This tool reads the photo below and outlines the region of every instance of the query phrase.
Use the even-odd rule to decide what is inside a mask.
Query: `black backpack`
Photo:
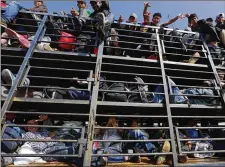
[[[127,102],[128,100],[128,93],[112,92],[104,92],[103,94],[102,101],[112,101],[123,102]],[[126,85],[127,84],[121,83],[113,83],[112,85],[107,88],[107,90],[112,91],[122,91],[129,92],[129,90]]]

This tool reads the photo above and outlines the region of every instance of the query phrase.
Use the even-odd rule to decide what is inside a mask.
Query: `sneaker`
[[[183,61],[186,63],[194,64],[199,60],[200,54],[197,52],[195,52],[192,57],[188,60]]]
[[[170,145],[169,141],[165,141],[162,147],[162,148],[161,152],[164,153],[170,152]],[[166,155],[160,155],[157,157],[156,163],[157,165],[164,164],[162,163],[166,162]]]
[[[16,78],[12,72],[8,69],[4,69],[1,74],[2,78],[6,84],[12,85],[14,80],[16,79]]]
[[[30,41],[24,37],[24,36],[19,34],[13,30],[4,26],[3,27],[5,28],[5,32],[7,33],[9,37],[13,37],[18,39],[19,42],[23,48],[29,48],[30,46]]]
[[[5,86],[1,86],[1,97],[3,98],[7,98],[9,91]]]
[[[43,46],[44,50],[50,51],[54,51],[49,44],[44,44]]]

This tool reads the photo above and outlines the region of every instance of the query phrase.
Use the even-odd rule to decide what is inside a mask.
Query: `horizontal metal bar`
[[[152,69],[161,70],[160,67],[156,67],[146,66],[135,65],[135,67],[132,63],[131,65],[127,64],[120,64],[119,61],[116,65],[116,63],[104,63],[103,61],[102,65],[118,66],[129,67],[135,68],[139,68],[144,69],[144,68],[148,69]]]
[[[134,61],[137,62],[135,61],[139,62],[143,62],[154,63],[158,65],[158,61],[156,60],[147,59],[143,59],[131,57],[126,57],[111,55],[103,55],[103,61],[104,63],[104,59],[109,59],[124,60]]]
[[[49,79],[63,80],[72,80],[72,78],[67,78],[57,77],[43,76],[39,76],[29,75],[26,77],[31,78],[36,78]]]
[[[216,98],[220,98],[220,96],[215,96],[205,95],[201,95],[187,94],[171,94],[168,96],[182,96],[195,97],[203,97]]]
[[[180,48],[167,46],[165,44],[165,49],[169,49],[167,48],[171,49],[182,50],[184,50],[184,48]],[[201,50],[190,49],[186,49],[188,51],[199,52],[203,53],[201,52],[205,52]]]
[[[123,37],[137,39],[143,39],[143,37],[134,36],[126,35],[119,34],[116,36],[121,37]],[[153,41],[157,42],[157,40],[155,39],[145,37],[144,39],[147,40]],[[149,35],[151,34],[150,32]]]
[[[194,116],[172,116],[172,118],[191,118],[195,119],[193,118],[207,119],[211,118],[211,119],[215,118],[216,119],[225,119],[225,116],[209,116],[201,115],[203,116],[198,116],[192,115]]]
[[[29,115],[57,115],[62,116],[60,115],[67,116],[89,116],[89,114],[79,113],[69,113],[61,112],[63,113],[49,112],[39,112],[31,111],[33,112],[23,111],[6,111],[6,113],[22,114]]]
[[[154,85],[157,86],[162,85],[164,84],[158,83],[141,83],[135,82],[121,81],[107,80],[100,80],[100,82],[114,83],[124,83],[128,84],[141,85]]]
[[[30,85],[28,86],[20,86],[17,88],[29,88],[44,89],[50,89],[65,90],[69,90],[84,91],[89,92],[88,87],[87,89],[75,88],[76,89],[70,88],[57,87],[51,86],[53,87],[49,86],[42,86],[34,85]]]
[[[122,129],[133,130],[131,129],[135,130],[148,129],[167,129],[168,131],[169,127],[93,127],[96,129]]]
[[[69,45],[80,46],[93,47],[97,47],[97,45],[89,45],[85,44],[73,43],[64,42],[52,41],[39,41],[39,43],[42,42],[52,44],[64,44]]]
[[[58,61],[63,62],[78,63],[84,63],[91,64],[95,64],[95,62],[87,61],[78,61],[72,60],[58,59],[45,58],[41,58],[33,57],[29,59],[33,60],[37,60],[48,61]]]
[[[203,153],[224,153],[225,151],[225,150],[212,150],[208,151],[196,151],[184,152],[181,153],[185,154],[190,154]]]
[[[182,77],[170,76],[170,78],[180,79],[191,80],[205,81],[207,81],[212,80],[210,78],[206,79],[198,78],[190,78]]]
[[[105,71],[101,71],[101,73],[114,74],[124,75],[128,75],[141,76],[155,77],[163,77],[159,75],[152,75],[146,74],[142,74],[138,73],[140,74],[136,73],[129,73],[119,72]]]
[[[218,141],[225,140],[225,138],[190,138],[186,139],[178,139],[181,141],[201,141],[199,140],[203,141],[207,141],[211,140],[214,141]]]
[[[99,92],[103,92],[114,93],[118,93],[131,94],[140,94],[140,92],[130,91],[118,91],[114,90],[116,91],[112,90],[106,90],[100,89]],[[145,94],[153,94],[151,93],[157,94],[164,95],[164,93],[152,92],[145,92]]]
[[[160,116],[154,115],[120,115],[116,114],[116,115],[102,114],[96,114],[96,117],[117,117],[132,118],[138,118],[136,117],[141,118],[167,118],[167,116],[158,115]]]
[[[93,142],[159,142],[166,141],[170,141],[170,139],[150,139],[148,140],[93,140]]]
[[[225,127],[224,125],[224,127],[220,126],[222,127],[175,127],[178,129],[224,129]]]
[[[34,69],[32,68],[37,69],[42,69],[57,70],[69,71],[78,72],[88,72],[88,73],[92,70],[88,70],[76,69],[72,69],[64,68],[52,67],[38,66],[31,66],[31,69]]]
[[[78,155],[76,154],[71,155],[69,154],[63,155],[59,154],[61,155],[57,154],[1,154],[1,157],[78,157]]]
[[[143,52],[154,53],[158,53],[158,51],[153,51],[141,49],[134,49],[130,48],[118,47],[108,46],[104,46],[104,48],[112,48],[117,49],[128,50],[132,51]],[[141,56],[140,55],[140,57],[141,57]]]
[[[215,87],[211,87],[197,86],[183,85],[171,85],[171,87],[182,87],[187,88],[185,87],[190,88],[196,88],[209,89],[215,89]]]
[[[146,46],[153,46],[157,47],[158,46],[153,44],[139,43],[127,41],[113,40],[106,40],[110,42],[115,42],[128,44],[132,44]]]
[[[159,155],[169,155],[173,154],[170,152],[164,153],[160,153],[154,152],[156,153],[137,153],[127,154],[123,153],[117,154],[92,154],[93,157],[97,157],[95,156],[99,157],[98,156],[102,157],[113,156],[131,156],[129,155],[135,156],[133,155],[140,156],[144,156]]]
[[[74,100],[70,99],[72,100],[64,99],[54,99],[38,98],[26,98],[17,97],[13,98],[13,101],[16,102],[33,103],[43,103],[58,104],[63,104],[78,105],[89,105],[90,103],[90,101],[86,100]]]
[[[46,125],[29,125],[25,124],[27,125],[23,124],[25,125],[21,124],[3,124],[7,127],[31,127],[46,128],[58,128],[73,129],[82,129],[82,127],[70,126],[60,126]]]
[[[60,140],[52,139],[47,140],[45,139],[17,139],[13,138],[9,139],[2,138],[1,141],[16,141],[31,142],[59,142],[74,143],[79,141],[77,140],[68,140],[66,139],[67,140],[63,139],[58,139]]]
[[[195,56],[191,55],[183,54],[175,53],[167,52],[164,54],[168,57],[169,55],[170,57],[175,56],[180,56],[190,58]],[[198,59],[208,59],[205,57],[198,57]],[[197,65],[199,64],[195,64],[193,65]],[[188,64],[187,62],[186,64]],[[189,64],[190,64],[190,63],[189,62]]]
[[[172,71],[179,71],[177,70],[187,72],[199,73],[203,73],[206,74],[204,73],[209,74],[213,74],[213,72],[204,71],[194,70],[178,69],[176,69],[172,68],[174,69],[170,68],[164,68],[165,70]]]
[[[184,67],[187,67],[185,66],[190,67],[197,67],[200,68],[198,67],[204,68],[208,68],[209,66],[205,64],[193,64],[181,62],[167,61],[163,61],[164,64],[177,65]]]
[[[203,45],[194,44],[190,44],[186,43],[185,45],[191,46],[195,46],[196,48],[196,46],[201,47]],[[181,42],[169,41],[163,40],[164,42],[169,43],[174,43],[181,44]],[[196,39],[190,38],[189,39],[195,40]],[[167,35],[170,37],[173,37],[171,36]],[[176,37],[175,36],[175,38],[176,38]],[[187,39],[188,39],[189,38],[187,38]]]
[[[129,107],[139,107],[137,108],[146,107],[161,108],[164,106],[162,103],[138,103],[122,102],[118,102],[102,101],[98,101],[97,104],[101,106],[111,106],[115,107],[118,106],[122,107],[120,106]],[[127,110],[122,110],[125,111]],[[128,110],[127,112],[129,112]]]

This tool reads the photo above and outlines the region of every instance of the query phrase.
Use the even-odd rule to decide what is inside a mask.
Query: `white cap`
[[[135,18],[137,20],[138,17],[137,16],[135,13],[131,13],[130,16],[131,18],[131,16]]]
[[[224,13],[219,13],[217,17],[224,17]]]

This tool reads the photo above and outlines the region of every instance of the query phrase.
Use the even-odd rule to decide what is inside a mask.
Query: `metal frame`
[[[185,63],[163,61],[163,55],[166,54],[164,43],[165,41],[160,39],[160,35],[158,32],[159,27],[145,26],[146,27],[155,29],[157,37],[157,44],[159,56],[159,61],[135,58],[117,57],[107,55],[103,55],[104,42],[103,42],[96,40],[94,46],[98,47],[98,52],[96,60],[95,64],[94,78],[92,79],[93,71],[89,70],[82,70],[90,73],[88,78],[87,76],[88,86],[88,90],[93,94],[90,102],[85,101],[65,100],[66,101],[60,100],[54,101],[53,99],[37,100],[28,100],[24,97],[17,101],[46,103],[71,104],[75,105],[80,104],[90,104],[90,109],[89,113],[61,113],[39,112],[28,113],[24,111],[9,111],[15,94],[16,89],[21,87],[31,67],[28,62],[31,60],[37,60],[43,58],[32,58],[33,53],[48,53],[44,51],[34,51],[37,42],[41,42],[41,38],[45,35],[46,29],[44,26],[48,16],[67,17],[58,15],[50,14],[36,13],[44,16],[41,22],[29,49],[20,68],[14,84],[13,84],[2,108],[2,113],[1,122],[5,114],[6,113],[29,114],[43,114],[67,116],[89,116],[87,137],[85,134],[85,128],[82,128],[81,138],[77,140],[65,140],[65,142],[73,142],[77,141],[79,145],[79,150],[78,155],[66,155],[69,157],[82,157],[82,151],[84,146],[86,146],[84,157],[84,167],[89,167],[91,164],[91,158],[95,156],[127,155],[131,154],[107,154],[100,155],[92,154],[92,146],[94,141],[105,142],[114,140],[94,140],[94,129],[117,129],[119,128],[103,127],[95,127],[96,117],[107,118],[112,116],[124,118],[133,118],[137,117],[144,118],[167,119],[169,125],[166,127],[140,127],[136,128],[128,127],[119,127],[122,129],[163,129],[169,131],[170,135],[170,139],[142,140],[137,141],[139,142],[170,141],[172,148],[172,152],[166,153],[156,153],[134,154],[137,155],[173,155],[173,167],[182,166],[186,166],[178,163],[177,155],[182,154],[180,141],[185,141],[186,139],[180,139],[178,129],[182,129],[183,127],[173,127],[173,118],[199,118],[203,119],[212,118],[218,119],[221,118],[225,118],[225,116],[173,116],[171,112],[172,108],[208,108],[215,109],[213,108],[221,109],[225,107],[225,97],[220,86],[219,82],[220,82],[216,68],[206,43],[203,40],[203,46],[201,52],[203,52],[205,57],[209,60],[209,64],[212,72],[201,71],[205,73],[214,74],[215,78],[215,89],[220,92],[219,96],[223,102],[223,106],[210,107],[201,105],[192,106],[171,104],[169,99],[172,94],[172,87],[168,81],[170,77],[166,75],[166,70],[171,70],[173,69],[163,67],[168,64],[182,65]],[[165,104],[151,104],[134,103],[112,102],[106,102],[104,101],[98,102],[98,93],[103,91],[99,90],[100,74],[103,73],[119,74],[120,72],[106,71],[102,70],[102,65],[118,65],[115,63],[107,63],[103,61],[103,58],[109,59],[125,60],[141,62],[146,62],[159,64],[159,67],[151,67],[136,65],[134,66],[140,68],[156,69],[161,71],[161,75],[154,75],[138,74],[140,75],[158,77],[162,77],[162,84],[152,83],[146,83],[146,85],[163,85],[165,97]],[[166,108],[166,115],[153,115],[149,114],[141,115],[127,115],[117,114],[119,115],[101,114],[97,113],[97,108],[99,104],[99,107],[106,106],[113,106],[118,107],[123,106],[136,108],[145,107]],[[70,53],[58,52],[57,54],[61,55],[65,54],[74,56],[75,55],[88,55],[90,54]],[[187,66],[203,67],[207,69],[209,65],[184,64]],[[13,157],[31,156],[32,155],[19,155],[9,154],[5,155],[0,155],[6,157],[8,156]],[[48,58],[52,61],[61,61],[63,62],[76,61],[72,60],[67,60]],[[15,126],[12,124],[4,124],[2,131],[3,133],[7,126]],[[21,138],[20,140],[14,139],[5,139],[1,141],[23,141]],[[139,75],[136,73],[129,73],[121,72],[123,75]],[[133,64],[117,64],[121,66],[132,67]],[[119,140],[119,142],[133,142],[138,140]],[[54,126],[37,126],[40,127],[49,127],[66,128],[68,127]],[[64,157],[65,155],[42,155],[47,157],[49,156]],[[196,79],[194,78],[174,77],[170,78]],[[210,127],[210,129],[221,129],[221,127]],[[211,138],[214,140],[225,140],[222,138]],[[107,82],[119,82],[121,81],[105,80]],[[209,129],[209,127],[201,127],[201,129]],[[178,154],[177,152],[176,140],[178,145]],[[190,33],[188,32],[179,30],[179,32]],[[123,49],[136,50],[136,49],[123,48]],[[29,125],[16,125],[19,127]],[[98,33],[94,39],[98,39]],[[35,155],[31,157],[40,156],[39,154]],[[132,24],[126,23],[126,25],[134,25]],[[130,31],[128,30],[118,29],[124,31]],[[32,12],[22,12],[25,13],[34,13]],[[179,48],[170,47],[170,48],[179,49]],[[59,140],[50,140],[54,142]],[[171,29],[164,28],[167,30],[173,30]],[[188,70],[180,69],[187,72]],[[208,80],[206,79],[197,79],[200,80]],[[138,50],[142,52],[146,50]],[[55,77],[47,77],[51,79]],[[122,81],[120,82],[124,83],[127,81]],[[195,139],[187,139],[189,140],[197,140]],[[224,152],[225,150],[221,150],[220,152]],[[121,35],[124,36],[129,37],[131,36]],[[76,62],[83,62],[79,60]],[[191,34],[195,34],[192,31]],[[133,43],[132,41],[127,43]],[[206,50],[203,50],[205,46]],[[194,51],[196,50],[190,49],[190,50]],[[177,85],[182,87],[183,85]],[[113,92],[112,90],[107,92]],[[131,93],[137,93],[136,91]],[[74,128],[73,126],[68,128]],[[205,138],[200,140],[206,140]],[[40,139],[39,142],[43,142]],[[192,127],[184,127],[188,128]]]

